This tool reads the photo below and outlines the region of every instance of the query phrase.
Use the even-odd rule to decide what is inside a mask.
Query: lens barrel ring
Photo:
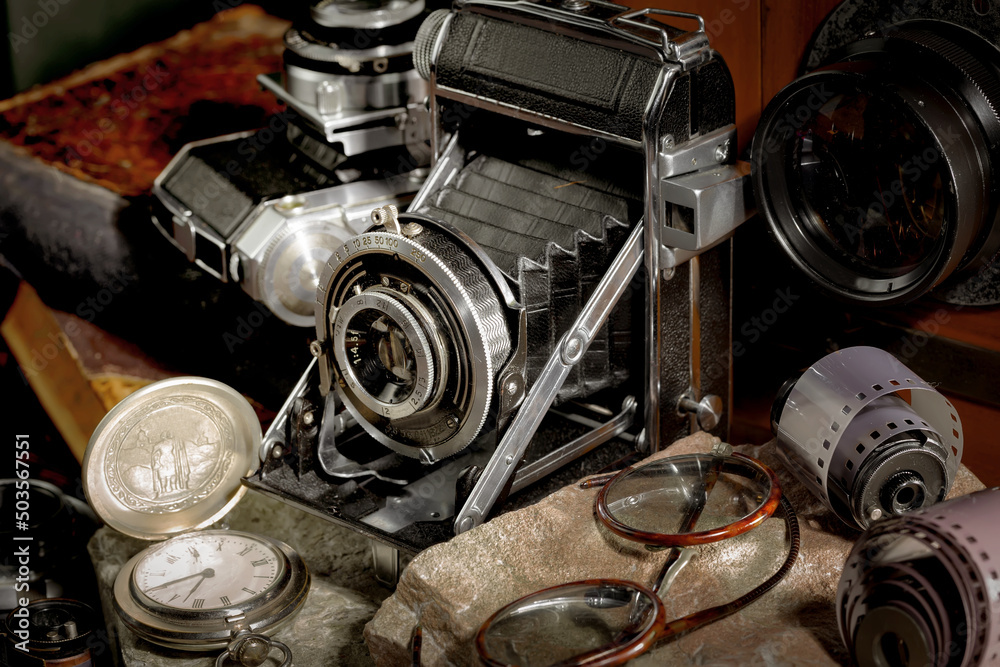
[[[1000,176],[1000,88],[1000,51],[973,31],[948,22],[917,16],[911,20],[883,28],[881,37],[851,42],[839,50],[834,61],[786,87],[765,110],[752,147],[755,195],[777,241],[796,266],[824,288],[846,299],[867,303],[892,304],[908,301],[929,291],[954,274],[961,275],[993,257],[1000,246],[999,202],[993,194]],[[788,122],[811,92],[837,81],[837,76],[849,77],[838,81],[836,93],[852,95],[852,88],[873,105],[897,105],[904,118],[916,119],[932,138],[927,149],[939,152],[947,181],[940,189],[947,207],[937,213],[947,232],[934,242],[910,247],[924,254],[919,265],[902,264],[900,273],[883,279],[875,268],[872,242],[862,233],[849,233],[852,226],[880,225],[866,235],[886,234],[898,224],[919,230],[897,208],[895,216],[852,218],[855,208],[871,198],[857,175],[847,180],[837,199],[802,190],[801,174],[781,171],[768,161],[785,161],[798,140],[790,135],[833,111],[808,108],[798,121]],[[843,239],[827,244],[821,233],[808,237],[802,229],[817,229],[824,224],[849,239],[861,237],[861,250],[843,246]],[[883,157],[876,151],[874,174],[881,171],[883,187],[894,158],[904,165],[905,156]],[[871,144],[889,129],[878,126],[858,136],[857,145]],[[854,145],[830,140],[826,149],[847,159]],[[823,28],[823,50],[830,54],[829,25]],[[883,257],[893,256],[893,246],[885,240]],[[915,155],[926,139],[914,140]],[[808,204],[825,201],[834,202],[811,209]],[[868,119],[864,106],[858,113]]]
[[[337,360],[339,350],[328,356],[345,406],[375,439],[397,452],[430,463],[460,451],[472,443],[485,424],[495,397],[495,376],[511,352],[511,338],[498,295],[482,269],[443,229],[438,229],[429,221],[421,220],[423,230],[412,238],[377,227],[347,241],[331,258],[317,292],[316,323],[319,340],[337,341],[337,327],[347,325],[338,315],[339,307],[354,296],[378,285],[382,276],[394,285],[406,283],[407,299],[415,299],[435,316],[436,331],[426,331],[427,336],[441,336],[449,358],[438,360],[438,392],[413,414],[398,420],[374,412],[354,395]]]
[[[293,28],[286,33],[284,39],[285,46],[284,59],[286,63],[329,73],[350,76],[375,76],[379,74],[391,73],[413,69],[412,54],[413,41],[409,41],[396,45],[384,45],[361,49],[344,49],[311,40]]]
[[[888,305],[908,301],[931,289],[958,268],[969,247],[975,242],[988,207],[989,156],[982,154],[981,134],[971,111],[957,107],[930,86],[891,86],[871,78],[863,65],[847,62],[807,75],[784,89],[765,109],[751,149],[754,192],[761,212],[769,224],[774,237],[795,266],[823,288],[843,298],[865,303]],[[824,222],[802,212],[802,186],[788,173],[801,126],[838,94],[829,90],[862,94],[883,101],[902,111],[931,137],[934,146],[918,148],[933,150],[938,157],[936,166],[948,181],[942,183],[944,214],[948,223],[931,252],[920,258],[917,265],[898,275],[879,276],[847,263],[838,247],[819,242],[813,229]],[[858,231],[866,228],[858,223]]]
[[[957,84],[953,77],[948,77],[949,82],[961,95],[976,115],[986,136],[988,145],[994,148],[1000,148],[1000,74],[997,70],[986,67],[980,59],[957,43],[924,27],[923,23],[905,24],[890,31],[886,36],[887,48],[901,48],[907,57],[915,46],[925,53],[916,53],[934,60],[937,66],[959,74]]]
[[[424,0],[382,0],[380,6],[361,1],[347,2],[340,0],[321,0],[312,4],[310,8],[310,17],[317,25],[332,29],[349,28],[360,28],[375,30],[403,23],[411,20],[423,13],[425,6]],[[342,11],[349,8],[353,3],[362,8],[355,11]]]
[[[349,299],[338,308],[337,318],[346,322],[348,326],[334,326],[333,350],[344,379],[352,389],[354,397],[371,410],[390,419],[405,418],[423,408],[436,393],[436,362],[445,357],[426,315],[422,315],[420,306],[404,295],[395,296],[389,291],[375,287]],[[366,312],[388,318],[404,333],[414,361],[414,377],[408,394],[400,401],[390,404],[371,392],[364,381],[354,370],[355,366],[347,356],[346,333],[354,328],[350,324],[355,317],[363,316]]]

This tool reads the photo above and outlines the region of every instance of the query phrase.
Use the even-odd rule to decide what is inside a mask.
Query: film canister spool
[[[6,659],[4,664],[14,667],[97,667],[91,650],[96,613],[92,607],[79,601],[67,599],[43,599],[15,609],[8,614],[4,622],[3,632],[6,640],[3,647]]]
[[[905,665],[931,665],[946,666],[996,664],[1000,657],[1000,534],[996,530],[996,518],[1000,513],[1000,491],[991,488],[875,524],[858,539],[846,563],[838,586],[837,607],[839,631],[858,667]]]
[[[882,518],[898,515],[942,501],[954,481],[963,452],[962,424],[952,403],[888,352],[872,347],[852,347],[828,355],[806,370],[798,379],[788,381],[779,394],[772,411],[772,428],[780,443],[779,452],[794,474],[845,522],[863,528]]]

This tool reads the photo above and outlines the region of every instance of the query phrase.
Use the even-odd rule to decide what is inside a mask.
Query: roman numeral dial
[[[250,534],[233,531],[204,531],[182,535],[150,548],[136,565],[132,576],[135,587],[150,602],[177,609],[206,610],[232,607],[245,603],[267,592],[281,577],[284,571],[285,557],[267,540]]]

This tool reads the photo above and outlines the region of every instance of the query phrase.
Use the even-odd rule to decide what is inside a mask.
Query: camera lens
[[[958,29],[925,22],[893,30],[884,37],[851,44],[843,59],[796,81],[780,93],[764,112],[752,149],[754,187],[760,209],[778,241],[796,266],[825,288],[849,299],[878,303],[896,303],[918,297],[992,248],[996,203],[991,196],[995,135],[1000,129],[1000,77],[996,68],[984,63],[983,52],[965,48]]]
[[[420,228],[410,236],[391,233],[378,226],[350,240],[332,257],[317,293],[323,307],[317,316],[317,330],[330,339],[338,391],[348,412],[379,442],[399,453],[431,463],[464,449],[481,433],[494,397],[495,375],[511,350],[510,335],[496,291],[476,260],[431,221],[420,217]]]

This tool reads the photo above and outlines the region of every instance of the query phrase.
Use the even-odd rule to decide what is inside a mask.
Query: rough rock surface
[[[368,540],[360,535],[251,491],[224,520],[230,528],[269,535],[287,543],[299,552],[309,568],[312,579],[309,595],[303,607],[290,623],[272,635],[292,648],[295,666],[306,667],[333,665],[366,665],[372,662],[362,638],[362,628],[390,592],[376,582],[373,574]],[[219,652],[189,653],[165,649],[138,638],[119,623],[112,606],[111,586],[125,561],[150,544],[105,527],[97,532],[88,546],[97,573],[105,616],[111,626],[112,645],[119,644],[126,667],[212,667]],[[279,653],[274,651],[271,666]]]
[[[473,638],[480,625],[496,610],[522,596],[547,587],[576,580],[605,577],[634,580],[648,586],[656,576],[664,556],[632,545],[604,530],[592,513],[596,490],[581,490],[575,485],[564,488],[535,505],[500,517],[417,556],[404,572],[396,592],[383,605],[365,629],[365,639],[377,665],[410,665],[409,641],[418,622],[423,632],[422,666],[475,664]],[[801,556],[786,579],[762,599],[737,614],[647,653],[632,664],[793,665],[830,665],[847,661],[836,624],[835,594],[842,566],[858,533],[843,524],[780,466],[774,444],[736,449],[762,460],[778,472],[784,492],[798,512],[801,531]],[[665,598],[669,620],[737,597],[768,577],[785,557],[784,521],[774,519],[740,538],[704,547],[679,575]],[[699,433],[674,444],[659,456],[711,450],[713,437]],[[965,467],[961,468],[951,496],[966,494],[984,487]]]

